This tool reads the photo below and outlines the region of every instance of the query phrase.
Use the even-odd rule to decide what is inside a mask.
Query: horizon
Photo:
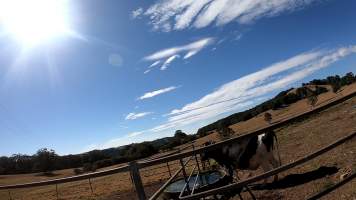
[[[116,146],[110,147],[103,149],[93,149],[86,152],[83,152],[71,154],[60,155],[58,156],[77,155],[84,154],[93,151],[107,150],[113,148],[120,148],[126,146],[148,142],[153,142],[153,141],[169,137],[173,137],[175,135],[173,134],[174,135],[158,138],[151,140],[147,140],[139,142],[135,142],[119,146]],[[298,87],[292,87],[285,90],[278,91],[277,95],[282,92],[289,91],[298,88],[302,88],[304,84],[309,84],[309,82],[309,81],[317,80],[315,79],[311,80],[308,81],[308,82],[304,83],[303,83]],[[244,110],[238,111],[241,112],[243,112],[256,107],[274,98],[276,96],[274,96],[258,104],[248,107]],[[27,154],[15,153],[10,156],[17,155],[30,156],[34,156],[36,155],[36,151],[34,154]],[[195,135],[199,133],[197,132],[193,132],[195,133],[185,133],[188,135]],[[342,77],[344,75],[340,74],[336,74],[334,75],[329,75],[332,76],[338,76]],[[50,149],[46,147],[42,147],[44,148],[38,149],[39,150],[43,149],[54,150],[55,152],[55,149]],[[210,124],[205,124],[204,126],[197,128],[199,129],[211,124],[210,122]],[[211,123],[214,123],[222,119],[224,118],[220,118],[213,122]],[[228,117],[237,113],[239,112],[235,112],[230,115],[226,116],[227,117]],[[323,78],[321,79],[316,79],[318,80],[322,80]],[[353,72],[349,72],[347,73],[351,73]],[[331,90],[327,91],[330,92],[330,91]],[[1,154],[0,156],[1,158]]]
[[[356,13],[352,11],[356,6],[356,2],[330,0],[292,1],[277,1],[264,7],[253,2],[248,7],[237,2],[232,5],[221,1],[183,3],[177,0],[134,2],[107,1],[101,4],[94,0],[86,1],[82,0],[74,1],[63,0],[61,6],[46,5],[46,10],[32,10],[40,14],[55,9],[57,15],[45,20],[34,18],[36,22],[23,20],[31,26],[11,21],[12,13],[0,17],[0,42],[4,51],[0,56],[0,135],[0,156],[8,156],[18,153],[31,155],[41,148],[54,149],[58,155],[78,154],[97,149],[104,149],[153,140],[174,135],[174,130],[181,130],[188,134],[194,134],[198,129],[219,119],[255,106],[273,97],[280,92],[292,87],[298,87],[303,83],[333,75],[343,75],[349,72],[355,73],[356,55]],[[61,27],[40,31],[44,26],[55,23]],[[15,11],[19,6],[10,5]]]

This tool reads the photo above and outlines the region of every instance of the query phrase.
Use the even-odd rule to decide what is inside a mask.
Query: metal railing
[[[55,179],[44,181],[35,182],[20,184],[19,184],[0,186],[0,190],[13,189],[27,188],[34,187],[50,185],[59,184],[77,181],[95,178],[98,177],[110,175],[122,172],[126,172],[129,171],[129,165],[124,165],[124,166],[106,170],[97,172],[91,173],[75,176],[63,178]]]
[[[130,172],[131,178],[133,182],[139,199],[142,200],[147,198],[141,181],[140,169],[160,164],[167,164],[166,166],[171,176],[166,183],[173,180],[180,172],[185,172],[185,167],[188,162],[184,163],[178,171],[172,174],[168,163],[173,161],[180,160],[199,154],[209,149],[215,149],[235,142],[241,140],[264,133],[268,130],[277,129],[294,122],[302,120],[305,118],[329,108],[355,96],[356,92],[350,94],[327,104],[304,113],[298,115],[268,126],[243,135],[213,144],[206,147],[200,147],[180,153],[165,155],[159,158],[148,159],[139,161],[134,161],[119,167],[102,171],[69,177],[44,181],[10,185],[0,186],[0,190],[9,190],[9,195],[11,189],[27,188],[50,185],[57,185],[59,184],[88,179],[91,185],[90,179],[98,177],[106,176],[124,172]],[[251,178],[241,182],[219,188],[221,191],[229,190],[259,180],[280,172],[298,165],[303,163],[325,152],[330,150],[335,146],[341,145],[340,140],[345,142],[345,137],[336,142],[308,156],[308,159],[302,159],[275,169],[262,175]],[[182,197],[182,199],[191,199],[203,194],[199,193],[192,197]],[[218,190],[212,189],[203,195],[212,194]],[[352,137],[356,134],[354,133],[346,137],[347,138]],[[155,199],[157,195],[153,195],[150,199]],[[159,189],[156,193],[163,190]],[[167,184],[162,185],[167,187]]]
[[[340,139],[339,139],[335,142],[316,151],[297,160],[293,162],[284,165],[257,176],[252,177],[240,182],[235,183],[224,186],[199,193],[194,194],[180,198],[185,200],[192,199],[197,199],[212,195],[219,194],[236,189],[240,189],[240,188],[255,182],[265,179],[269,177],[290,169],[297,166],[309,161],[325,153],[350,140],[356,136],[356,132],[354,132],[350,134]]]
[[[203,147],[199,147],[194,150],[184,152],[165,157],[148,161],[139,161],[138,163],[141,168],[150,166],[163,163],[169,162],[183,158],[188,157],[195,154],[199,154],[207,150],[212,150],[220,147],[226,145],[249,138],[255,136],[262,134],[269,130],[272,130],[280,128],[294,122],[299,121],[314,114],[318,113],[335,105],[336,105],[353,97],[356,96],[356,91],[350,94],[332,102],[321,107],[316,108],[312,110],[298,115],[268,126],[258,129],[252,132],[222,141]]]

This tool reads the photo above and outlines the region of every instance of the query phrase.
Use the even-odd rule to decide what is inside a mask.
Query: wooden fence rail
[[[184,152],[165,157],[163,158],[155,159],[148,161],[139,161],[138,163],[141,168],[159,164],[173,161],[178,160],[182,158],[188,157],[195,154],[199,154],[207,150],[214,149],[239,141],[264,133],[269,130],[272,130],[280,128],[294,122],[299,121],[314,114],[318,113],[335,105],[336,105],[353,97],[356,96],[356,91],[350,94],[332,102],[326,105],[319,107],[307,112],[292,117],[285,120],[265,127],[243,135],[222,141],[216,143],[211,145],[197,148],[194,150]]]
[[[350,94],[327,104],[309,111],[268,126],[243,135],[213,144],[206,147],[201,147],[179,153],[165,155],[159,158],[156,158],[137,161],[137,165],[133,164],[138,170],[155,165],[162,164],[178,160],[202,153],[208,149],[214,149],[247,138],[258,135],[272,129],[277,129],[294,122],[299,121],[307,117],[320,112],[331,107],[349,99],[355,96],[356,92]],[[44,181],[10,185],[0,186],[0,190],[16,189],[59,184],[105,176],[123,172],[131,172],[134,170],[127,164],[120,167],[92,173],[63,178]],[[241,182],[219,188],[219,192],[224,191],[243,186],[243,184],[248,184],[278,173],[282,171],[280,167],[256,177],[251,178]],[[344,137],[331,145],[318,151],[301,160],[282,166],[285,170],[307,161],[325,152],[330,150],[334,147],[346,141]],[[183,199],[188,199],[197,198],[201,195],[213,194],[217,190],[215,189],[202,194],[193,194],[196,196],[188,197],[183,197]],[[346,137],[352,137],[356,134],[354,133]],[[139,198],[145,195],[138,194]],[[184,168],[179,170],[184,172]],[[174,175],[168,180],[173,179]]]
[[[115,174],[122,172],[127,172],[129,171],[129,167],[128,165],[124,165],[124,166],[119,167],[102,171],[91,173],[75,176],[50,180],[44,181],[35,182],[20,184],[19,184],[0,186],[0,190],[11,189],[28,188],[33,187],[44,186],[48,185],[59,184],[77,181],[84,180],[91,178],[93,178],[110,175]]]

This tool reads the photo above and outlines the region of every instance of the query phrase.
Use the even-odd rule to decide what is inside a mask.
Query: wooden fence
[[[10,190],[12,189],[27,188],[51,185],[56,185],[64,183],[83,180],[88,180],[91,185],[90,179],[98,177],[106,176],[124,172],[130,172],[130,176],[134,184],[138,199],[142,200],[147,199],[142,182],[140,172],[144,168],[160,164],[165,164],[170,174],[170,179],[149,199],[156,199],[179,173],[183,172],[184,177],[187,177],[185,169],[191,158],[209,149],[215,149],[228,144],[254,136],[258,135],[267,131],[279,128],[304,119],[310,116],[318,113],[326,109],[338,104],[355,96],[356,92],[354,92],[330,103],[312,110],[287,119],[285,120],[240,136],[216,143],[205,147],[201,147],[191,150],[154,159],[149,159],[138,161],[134,161],[119,167],[98,172],[75,176],[57,179],[29,183],[10,185],[0,186],[0,190],[8,190],[10,198],[11,199]],[[342,138],[331,144],[294,162],[282,166],[265,173],[240,182],[213,189],[211,190],[182,197],[181,199],[195,199],[243,187],[244,186],[257,181],[279,173],[306,162],[329,151],[339,145],[353,138],[356,134],[355,132],[343,138]],[[173,175],[168,163],[173,161],[179,161],[181,166]],[[184,164],[183,161],[186,157],[188,159]],[[196,158],[196,164],[199,164]]]

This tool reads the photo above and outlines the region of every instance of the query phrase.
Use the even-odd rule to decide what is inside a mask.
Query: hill
[[[302,102],[306,105],[312,97],[317,99],[316,106],[333,99],[339,93],[345,90],[345,86],[350,85],[356,82],[356,76],[351,72],[342,77],[338,76],[330,76],[324,79],[317,79],[304,84],[298,88],[291,88],[285,91],[280,92],[277,96],[250,109],[242,112],[236,113],[203,127],[198,130],[197,134],[193,135],[188,135],[178,129],[174,136],[163,138],[148,142],[136,143],[115,148],[111,148],[102,150],[96,150],[81,154],[60,156],[55,153],[55,151],[44,148],[39,150],[35,155],[30,156],[28,155],[16,154],[10,157],[0,157],[0,174],[38,173],[39,172],[50,172],[54,170],[58,170],[72,168],[78,168],[75,173],[80,173],[88,171],[94,171],[101,168],[151,156],[161,152],[173,149],[189,142],[201,138],[213,133],[212,137],[216,138],[221,136],[215,131],[230,127],[240,132],[250,130],[250,127],[258,127],[250,124],[263,124],[263,114],[267,112],[271,114],[273,121],[281,120],[286,113],[297,113],[293,104],[298,105]],[[304,111],[309,108],[304,107],[296,108]]]

